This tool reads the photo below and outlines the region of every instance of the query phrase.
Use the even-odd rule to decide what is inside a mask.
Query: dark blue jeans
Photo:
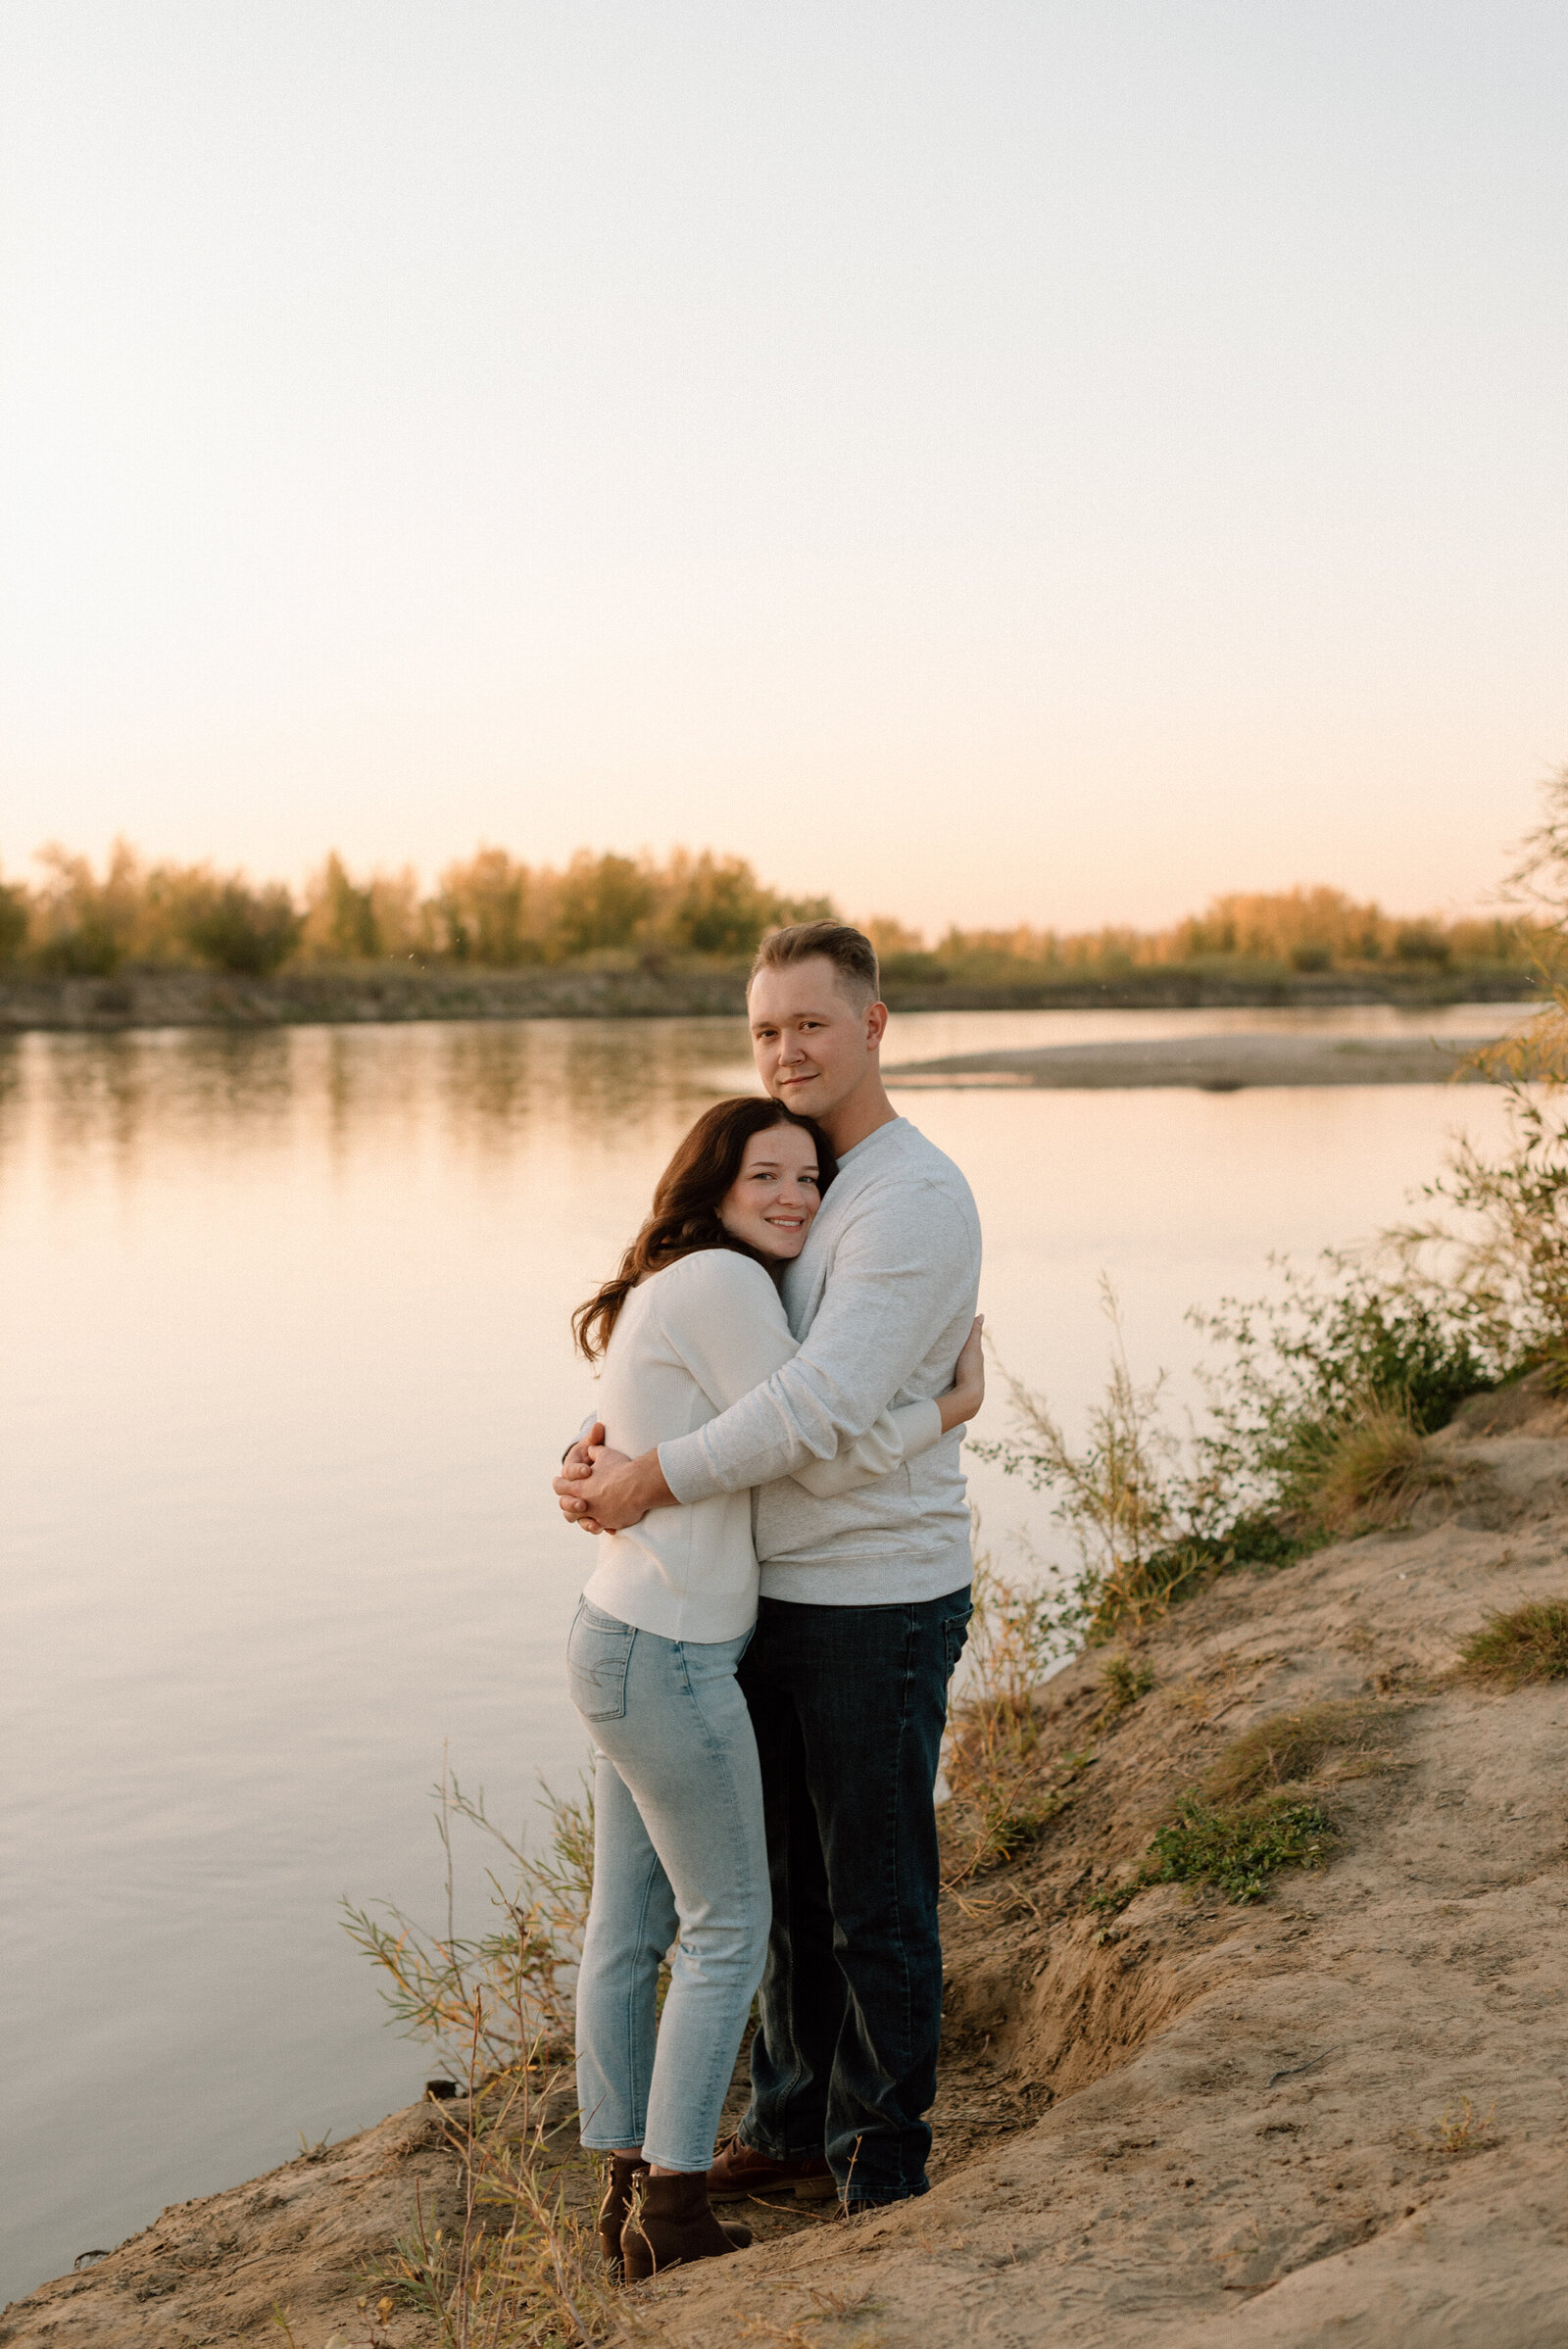
[[[741,2132],[745,2143],[779,2160],[824,2151],[850,2206],[895,2201],[924,2191],[941,2017],[942,1965],[938,1926],[939,1866],[933,1796],[950,1681],[964,1642],[971,1603],[967,1587],[931,1601],[865,1607],[761,1600],[757,1631],[738,1673],[755,1727],[761,1770],[773,1916],[751,2058],[753,2094]]]

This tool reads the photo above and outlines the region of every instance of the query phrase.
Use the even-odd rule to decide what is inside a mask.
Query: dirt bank
[[[865,2220],[772,2218],[755,2250],[640,2291],[646,2334],[686,2348],[893,2349],[964,2342],[1057,2349],[1547,2349],[1568,2339],[1568,2026],[1561,1986],[1568,1948],[1568,1681],[1495,1694],[1447,1677],[1460,1642],[1494,1611],[1568,1593],[1568,1423],[1561,1408],[1528,1398],[1477,1407],[1427,1446],[1435,1481],[1405,1528],[1335,1546],[1276,1574],[1226,1576],[1143,1640],[1132,1660],[1153,1676],[1146,1692],[1116,1711],[1092,1656],[1042,1691],[1038,1783],[1063,1799],[1027,1857],[967,1884],[947,1921],[950,1995],[932,2192]],[[260,2340],[281,2302],[300,2349],[368,2340],[360,2275],[418,2194],[433,2215],[456,2186],[439,2109],[424,2106],[230,2194],[178,2207],[83,2275],[48,2285],[6,2313],[0,2340],[24,2349]],[[1109,1919],[1089,1897],[1133,1871],[1157,1821],[1250,1726],[1321,1701],[1358,1705],[1356,1739],[1322,1767],[1313,1790],[1336,1824],[1326,1866],[1282,1874],[1254,1907],[1158,1885]],[[376,2338],[410,2349],[429,2336],[397,2313]]]
[[[261,980],[182,969],[121,970],[107,977],[43,978],[0,973],[0,1032],[191,1027],[232,1028],[398,1021],[738,1015],[745,1011],[746,961],[615,969],[565,966],[505,970],[384,964],[299,967]],[[943,1009],[1212,1007],[1230,1005],[1335,1005],[1385,1003],[1410,1006],[1467,1002],[1516,1002],[1531,993],[1529,973],[1493,969],[1367,977],[1340,972],[1302,973],[1245,967],[1234,972],[1153,968],[1117,977],[981,986],[886,976],[886,999],[896,1011]]]

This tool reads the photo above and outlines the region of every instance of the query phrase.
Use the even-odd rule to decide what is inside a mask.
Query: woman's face
[[[788,1260],[798,1255],[820,1203],[816,1151],[811,1137],[796,1126],[781,1124],[753,1135],[748,1141],[739,1174],[718,1206],[718,1218],[727,1232],[769,1257]]]

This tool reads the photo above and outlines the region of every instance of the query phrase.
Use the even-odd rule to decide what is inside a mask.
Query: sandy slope
[[[1250,2349],[1370,2343],[1399,2349],[1557,2349],[1568,2340],[1568,1682],[1497,1696],[1445,1681],[1459,1640],[1493,1609],[1568,1592],[1568,1437],[1559,1411],[1509,1427],[1510,1406],[1473,1413],[1430,1447],[1451,1481],[1426,1494],[1409,1529],[1339,1546],[1272,1577],[1230,1576],[1173,1616],[1143,1647],[1157,1683],[1139,1703],[1107,1719],[1093,1658],[1048,1688],[1043,1746],[1072,1797],[1030,1859],[981,1883],[949,1933],[949,2025],[932,2192],[864,2221],[808,2223],[636,2295],[648,2333],[695,2349],[746,2340],[782,2349],[911,2349],[926,2343]],[[299,2349],[367,2338],[356,2263],[385,2242],[417,2178],[428,2210],[453,2188],[437,2112],[427,2106],[231,2194],[178,2208],[84,2276],[46,2286],[0,2322],[0,2340],[19,2345],[225,2343],[262,2337],[274,2302],[287,2302]],[[1265,1903],[1242,1909],[1167,1886],[1140,1895],[1107,1935],[1085,1895],[1132,1867],[1163,1806],[1252,1721],[1321,1698],[1360,1695],[1376,1708],[1367,1747],[1326,1793],[1342,1824],[1338,1856],[1323,1873],[1284,1875]],[[1441,2136],[1467,2096],[1477,2124],[1455,2151]],[[415,2344],[414,2320],[396,2318],[384,2338]]]
[[[1251,1087],[1371,1085],[1474,1081],[1475,1072],[1464,1068],[1464,1057],[1503,1032],[1501,1024],[1490,1033],[1437,1041],[1417,1035],[1358,1037],[1270,1032],[1096,1042],[971,1053],[891,1066],[888,1081],[906,1089],[1002,1088],[1110,1089],[1167,1087],[1229,1091]]]

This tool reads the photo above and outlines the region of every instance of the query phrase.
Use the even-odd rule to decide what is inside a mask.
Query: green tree
[[[682,858],[672,874],[677,889],[667,920],[669,941],[677,950],[700,954],[736,955],[752,954],[763,932],[780,918],[780,900],[759,882],[748,860],[733,856],[717,859],[707,850],[681,872]]]
[[[574,856],[560,886],[556,919],[557,935],[563,952],[568,956],[630,946],[639,927],[657,904],[656,881],[641,864],[611,853],[596,856],[585,851]]]
[[[0,964],[15,961],[24,945],[29,925],[29,907],[28,893],[21,883],[0,883]]]
[[[115,841],[101,881],[95,876],[88,859],[52,843],[38,854],[47,877],[37,899],[39,939],[34,958],[42,969],[64,975],[108,975],[131,954],[147,880],[139,859],[125,842]]]
[[[201,960],[223,971],[254,976],[266,976],[283,963],[298,945],[304,922],[286,886],[271,883],[255,890],[239,873],[220,879],[206,876],[189,889],[180,912],[179,929],[184,943]]]
[[[467,863],[450,865],[442,875],[436,906],[446,937],[446,950],[456,959],[505,967],[541,959],[541,944],[526,931],[530,877],[527,865],[514,861],[503,848],[482,846]]]
[[[335,850],[312,885],[307,929],[310,943],[318,957],[335,960],[376,959],[383,950],[374,902],[373,884],[355,884]]]

